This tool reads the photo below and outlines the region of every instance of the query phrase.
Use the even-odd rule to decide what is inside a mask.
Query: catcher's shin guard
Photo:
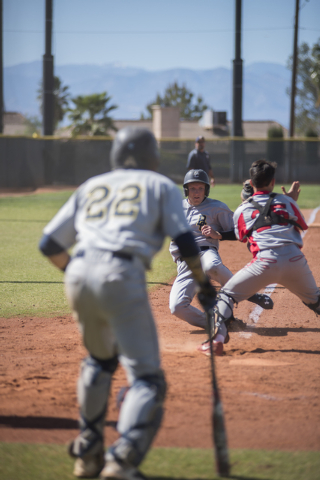
[[[82,458],[88,454],[92,455],[96,455],[103,451],[103,432],[104,422],[111,382],[112,375],[116,369],[118,361],[116,357],[108,360],[99,360],[92,357],[87,357],[82,363],[80,375],[78,381],[78,387],[77,391],[80,410],[80,416],[79,425],[81,432],[71,444],[69,448],[70,456]]]
[[[228,327],[228,321],[233,318],[233,311],[234,301],[231,296],[228,295],[221,290],[217,298],[217,303],[215,307],[214,306],[215,321],[211,323],[215,326],[211,333],[212,337],[217,336],[215,335],[219,334],[223,335],[226,340],[228,336],[227,325]]]
[[[150,446],[152,441],[160,426],[163,414],[163,405],[166,389],[166,384],[163,372],[156,374],[136,379],[126,395],[120,411],[118,426],[118,430],[121,436],[110,448],[108,453],[109,457],[121,462],[126,465],[137,467],[142,461]]]

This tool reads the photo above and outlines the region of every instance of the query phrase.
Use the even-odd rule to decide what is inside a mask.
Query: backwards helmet
[[[205,196],[208,197],[210,190],[210,182],[209,178],[207,174],[204,170],[200,169],[193,169],[189,171],[188,171],[186,175],[185,176],[183,185],[184,191],[185,196],[188,197],[188,184],[191,183],[197,182],[204,183],[205,185]]]
[[[127,169],[131,168],[138,169],[142,169],[156,171],[159,164],[160,157],[156,140],[152,132],[145,128],[140,128],[126,127],[118,131],[112,145],[110,156],[111,165],[112,169],[124,168]]]

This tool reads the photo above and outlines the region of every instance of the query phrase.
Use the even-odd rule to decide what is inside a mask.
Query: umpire
[[[202,136],[198,136],[195,141],[195,148],[189,153],[186,167],[188,171],[194,169],[200,169],[206,172],[210,179],[210,184],[214,187],[215,181],[212,169],[210,164],[210,160],[209,155],[207,151],[205,151],[205,138]]]

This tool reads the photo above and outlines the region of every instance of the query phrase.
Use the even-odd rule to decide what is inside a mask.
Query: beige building
[[[167,107],[153,106],[153,120],[115,120],[115,126],[119,129],[128,126],[145,127],[152,131],[155,135],[157,139],[170,138],[178,138],[184,140],[194,140],[198,136],[203,136],[208,140],[221,138],[229,136],[231,131],[231,122],[227,121],[225,125],[203,125],[201,121],[193,120],[180,120],[179,115],[178,107]],[[277,122],[270,120],[262,120],[260,121],[243,121],[243,129],[244,137],[251,139],[262,139],[267,138],[269,128],[274,126],[283,128],[284,136],[288,137],[288,131]],[[4,112],[4,135],[24,135],[26,129],[25,118],[21,113],[13,112]],[[56,132],[56,136],[70,137],[71,133],[69,128],[65,127]],[[110,131],[110,136],[114,136],[116,132]]]
[[[199,125],[198,121],[186,121],[179,121],[179,133],[178,137],[170,135],[160,138],[177,138],[188,140],[193,140],[198,136],[202,135],[207,139],[216,139],[228,136],[231,129],[231,122],[227,122],[227,128],[224,130],[218,128],[212,129],[205,128]],[[251,139],[262,139],[267,138],[269,127],[283,127],[284,137],[288,137],[288,131],[281,125],[277,122],[270,120],[263,120],[259,121],[243,121],[243,129],[244,137]],[[119,129],[128,126],[144,127],[153,131],[153,124],[152,120],[115,120],[115,126]],[[110,136],[114,136],[113,132]],[[156,132],[154,132],[158,139]]]
[[[204,115],[200,121],[194,120],[179,120],[179,107],[162,107],[155,105],[153,108],[153,120],[118,120],[114,122],[118,129],[131,125],[145,127],[153,131],[157,139],[172,138],[179,138],[185,140],[193,140],[198,136],[203,136],[208,140],[221,138],[230,136],[231,128],[231,122],[226,121],[226,115],[224,111],[220,117],[225,119],[224,124],[214,124],[214,117],[219,118],[219,115],[213,115],[213,112],[207,111],[212,116]],[[270,127],[279,127],[283,128],[284,136],[287,137],[289,132],[279,124],[280,123],[270,120],[264,121],[243,121],[243,133],[245,138],[262,139],[268,137],[268,131]]]
[[[20,113],[16,112],[4,112],[3,117],[3,134],[6,135],[23,135],[25,132],[26,127],[25,122],[26,118]]]

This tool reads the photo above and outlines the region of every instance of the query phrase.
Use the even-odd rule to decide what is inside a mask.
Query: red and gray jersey
[[[176,238],[189,230],[182,208],[180,191],[172,181],[160,174],[148,170],[119,169],[114,171],[91,178],[79,187],[51,221],[44,229],[44,234],[48,235],[66,250],[76,242],[75,253],[81,250],[94,249],[112,251],[118,251],[141,257],[145,265],[149,267],[151,259],[161,247],[165,237]]]
[[[215,247],[218,251],[219,247],[219,240],[206,237],[201,233],[201,228],[205,225],[211,226],[216,231],[223,232],[234,231],[233,218],[233,213],[226,204],[218,200],[207,198],[199,205],[195,206],[190,205],[187,199],[183,199],[183,208],[186,219],[195,239],[197,246],[200,247],[204,246]],[[180,256],[178,248],[174,242],[171,242],[170,247],[170,252],[175,261]]]
[[[277,194],[271,203],[271,211],[284,218],[281,223],[261,227],[256,230],[252,230],[255,220],[259,217],[260,213],[254,205],[247,201],[241,204],[234,213],[234,217],[235,233],[238,239],[243,242],[249,241],[250,245],[250,250],[254,257],[258,251],[273,248],[279,247],[291,244],[295,244],[301,248],[303,244],[299,227],[286,222],[286,218],[292,220],[298,223],[302,230],[307,230],[308,227],[300,210],[296,202],[288,196],[281,194]],[[263,207],[268,200],[270,192],[258,191],[253,196],[254,201]]]

